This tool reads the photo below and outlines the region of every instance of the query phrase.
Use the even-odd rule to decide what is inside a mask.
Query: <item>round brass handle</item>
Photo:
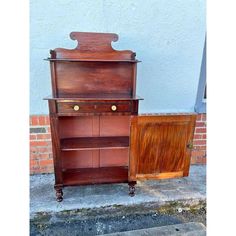
[[[77,105],[76,105],[72,108],[76,111],[77,111],[81,108]]]
[[[116,111],[117,110],[117,106],[116,105],[112,105],[111,108],[112,111]]]

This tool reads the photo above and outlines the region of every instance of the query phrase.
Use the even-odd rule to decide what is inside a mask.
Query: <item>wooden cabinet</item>
[[[63,200],[62,187],[86,184],[113,183],[120,183],[127,182],[129,186],[129,194],[133,197],[135,190],[135,184],[138,179],[155,179],[187,176],[190,162],[191,142],[196,118],[195,114],[161,115],[138,115],[139,100],[143,99],[136,95],[136,73],[138,60],[135,59],[135,53],[129,50],[120,51],[114,50],[111,46],[111,41],[118,41],[117,34],[71,32],[70,38],[78,41],[78,46],[74,49],[57,48],[50,51],[51,57],[46,60],[50,61],[52,89],[52,96],[47,98],[49,104],[49,108],[52,139],[56,194],[58,202]]]

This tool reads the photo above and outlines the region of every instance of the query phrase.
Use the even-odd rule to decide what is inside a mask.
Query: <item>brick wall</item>
[[[52,149],[51,142],[51,136],[50,132],[49,119],[48,115],[32,115],[30,118],[30,174],[43,173],[52,173],[53,171]],[[197,118],[193,144],[194,146],[192,153],[191,164],[206,164],[206,114],[199,114]]]
[[[51,138],[49,122],[49,116],[47,115],[34,115],[30,117],[30,172],[31,174],[40,173],[49,173],[53,172],[52,148],[51,143]]]
[[[193,143],[194,147],[193,152],[192,150],[191,164],[206,164],[206,114],[199,114],[197,117],[196,125],[195,130]]]

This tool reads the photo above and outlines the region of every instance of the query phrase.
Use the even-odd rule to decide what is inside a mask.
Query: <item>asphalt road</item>
[[[83,217],[74,219],[68,215],[66,220],[58,220],[54,222],[50,220],[46,223],[35,222],[31,222],[31,236],[48,235],[52,236],[53,235],[61,236],[67,235],[74,236],[83,235],[83,236],[108,234],[108,233],[128,231],[131,230],[147,228],[177,224],[189,222],[200,222],[206,225],[206,213],[205,208],[200,208],[202,209],[191,211],[184,211],[180,212],[178,211],[170,213],[162,213],[154,212],[142,214],[138,213],[139,214],[122,215],[116,216],[110,215],[102,216],[87,217]]]

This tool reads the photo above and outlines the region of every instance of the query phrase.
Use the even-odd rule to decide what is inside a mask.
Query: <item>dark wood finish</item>
[[[72,97],[72,96],[67,98],[63,98],[50,96],[45,97],[44,100],[53,100],[69,102],[70,101],[103,101],[103,100],[105,101],[110,100],[110,101],[114,100],[125,101],[123,100],[127,101],[140,100],[145,100],[141,97],[136,95],[136,96],[128,98],[120,97],[116,94],[110,95],[104,94],[100,95],[102,96],[96,97],[93,95],[82,95],[79,97]]]
[[[51,55],[49,59],[51,66],[51,71],[53,91],[53,97],[63,97],[61,98],[72,97],[91,96],[98,97],[106,95],[111,96],[115,95],[122,98],[127,97],[133,97],[136,93],[133,87],[136,82],[136,63],[138,62],[135,58],[135,53],[129,50],[119,51],[113,49],[110,42],[118,40],[118,35],[114,34],[100,33],[90,33],[72,32],[70,35],[71,39],[79,41],[76,49],[71,49],[57,48],[50,51]]]
[[[61,150],[64,151],[83,150],[87,149],[88,150],[94,149],[121,148],[125,147],[123,148],[129,147],[129,137],[124,136],[120,137],[88,137],[70,138],[62,139],[61,142]]]
[[[78,185],[78,184],[82,185],[87,184],[94,184],[113,183],[117,183],[128,182],[128,167],[101,167],[99,168],[89,168],[69,170],[63,172],[63,185],[66,186]]]
[[[56,192],[56,199],[59,203],[60,202],[63,200],[63,195],[62,186],[59,186],[55,185],[54,188]]]
[[[56,59],[48,58],[43,60],[54,62],[111,62],[109,63],[116,62],[126,62],[137,63],[142,61],[136,60],[124,60],[120,59],[122,60],[111,59],[105,60],[107,59]]]
[[[123,112],[127,112],[131,113],[132,106],[131,102],[119,101],[116,100],[116,101],[109,102],[111,101],[97,102],[58,102],[57,105],[58,113],[98,113],[109,112],[114,114],[116,113]],[[79,110],[77,111],[74,110],[74,106],[79,106]],[[114,111],[112,110],[112,106],[116,105],[116,110]]]
[[[52,91],[52,97],[47,97],[49,106],[55,178],[55,187],[57,201],[63,201],[63,187],[73,185],[111,183],[129,183],[129,196],[134,196],[136,180],[171,178],[187,176],[189,171],[192,138],[196,115],[146,115],[138,116],[139,100],[143,99],[136,95],[137,60],[135,53],[129,50],[118,51],[112,48],[111,43],[118,40],[118,35],[111,33],[93,33],[71,32],[70,38],[79,42],[75,49],[56,48],[50,51],[51,57],[47,59],[50,63]]]
[[[112,48],[111,43],[118,40],[118,35],[107,33],[91,33],[71,32],[70,39],[78,41],[78,46],[74,49],[57,48],[50,51],[51,57],[47,59],[50,63],[52,91],[52,97],[46,98],[49,103],[52,138],[54,164],[55,174],[55,188],[57,201],[62,201],[63,197],[62,187],[71,185],[101,183],[128,182],[129,143],[130,129],[130,115],[138,115],[138,104],[141,98],[136,96],[136,74],[138,61],[135,57],[135,53],[129,50],[118,51]]]
[[[135,187],[136,181],[131,181],[128,183],[129,187],[129,194],[132,198],[135,194]]]
[[[113,49],[111,45],[111,41],[116,42],[118,39],[118,35],[113,33],[101,33],[79,32],[71,32],[70,37],[73,40],[75,40],[79,43],[75,49],[71,49],[57,48],[55,50],[51,50],[51,59],[77,59],[75,60],[81,59],[110,60],[135,60],[135,53],[129,50],[125,50],[119,51]]]
[[[130,158],[129,181],[135,181],[138,179],[157,179],[178,177],[187,176],[190,162],[190,151],[187,147],[190,142],[192,142],[196,115],[160,115],[134,116],[131,120],[131,137]]]
[[[84,95],[97,97],[102,96],[105,94],[110,95],[115,94],[119,97],[131,97],[133,92],[133,85],[132,87],[133,79],[133,69],[134,63],[122,62],[113,63],[107,62],[53,62],[56,63],[57,85],[57,91],[58,97],[67,97],[74,96],[79,97]]]

